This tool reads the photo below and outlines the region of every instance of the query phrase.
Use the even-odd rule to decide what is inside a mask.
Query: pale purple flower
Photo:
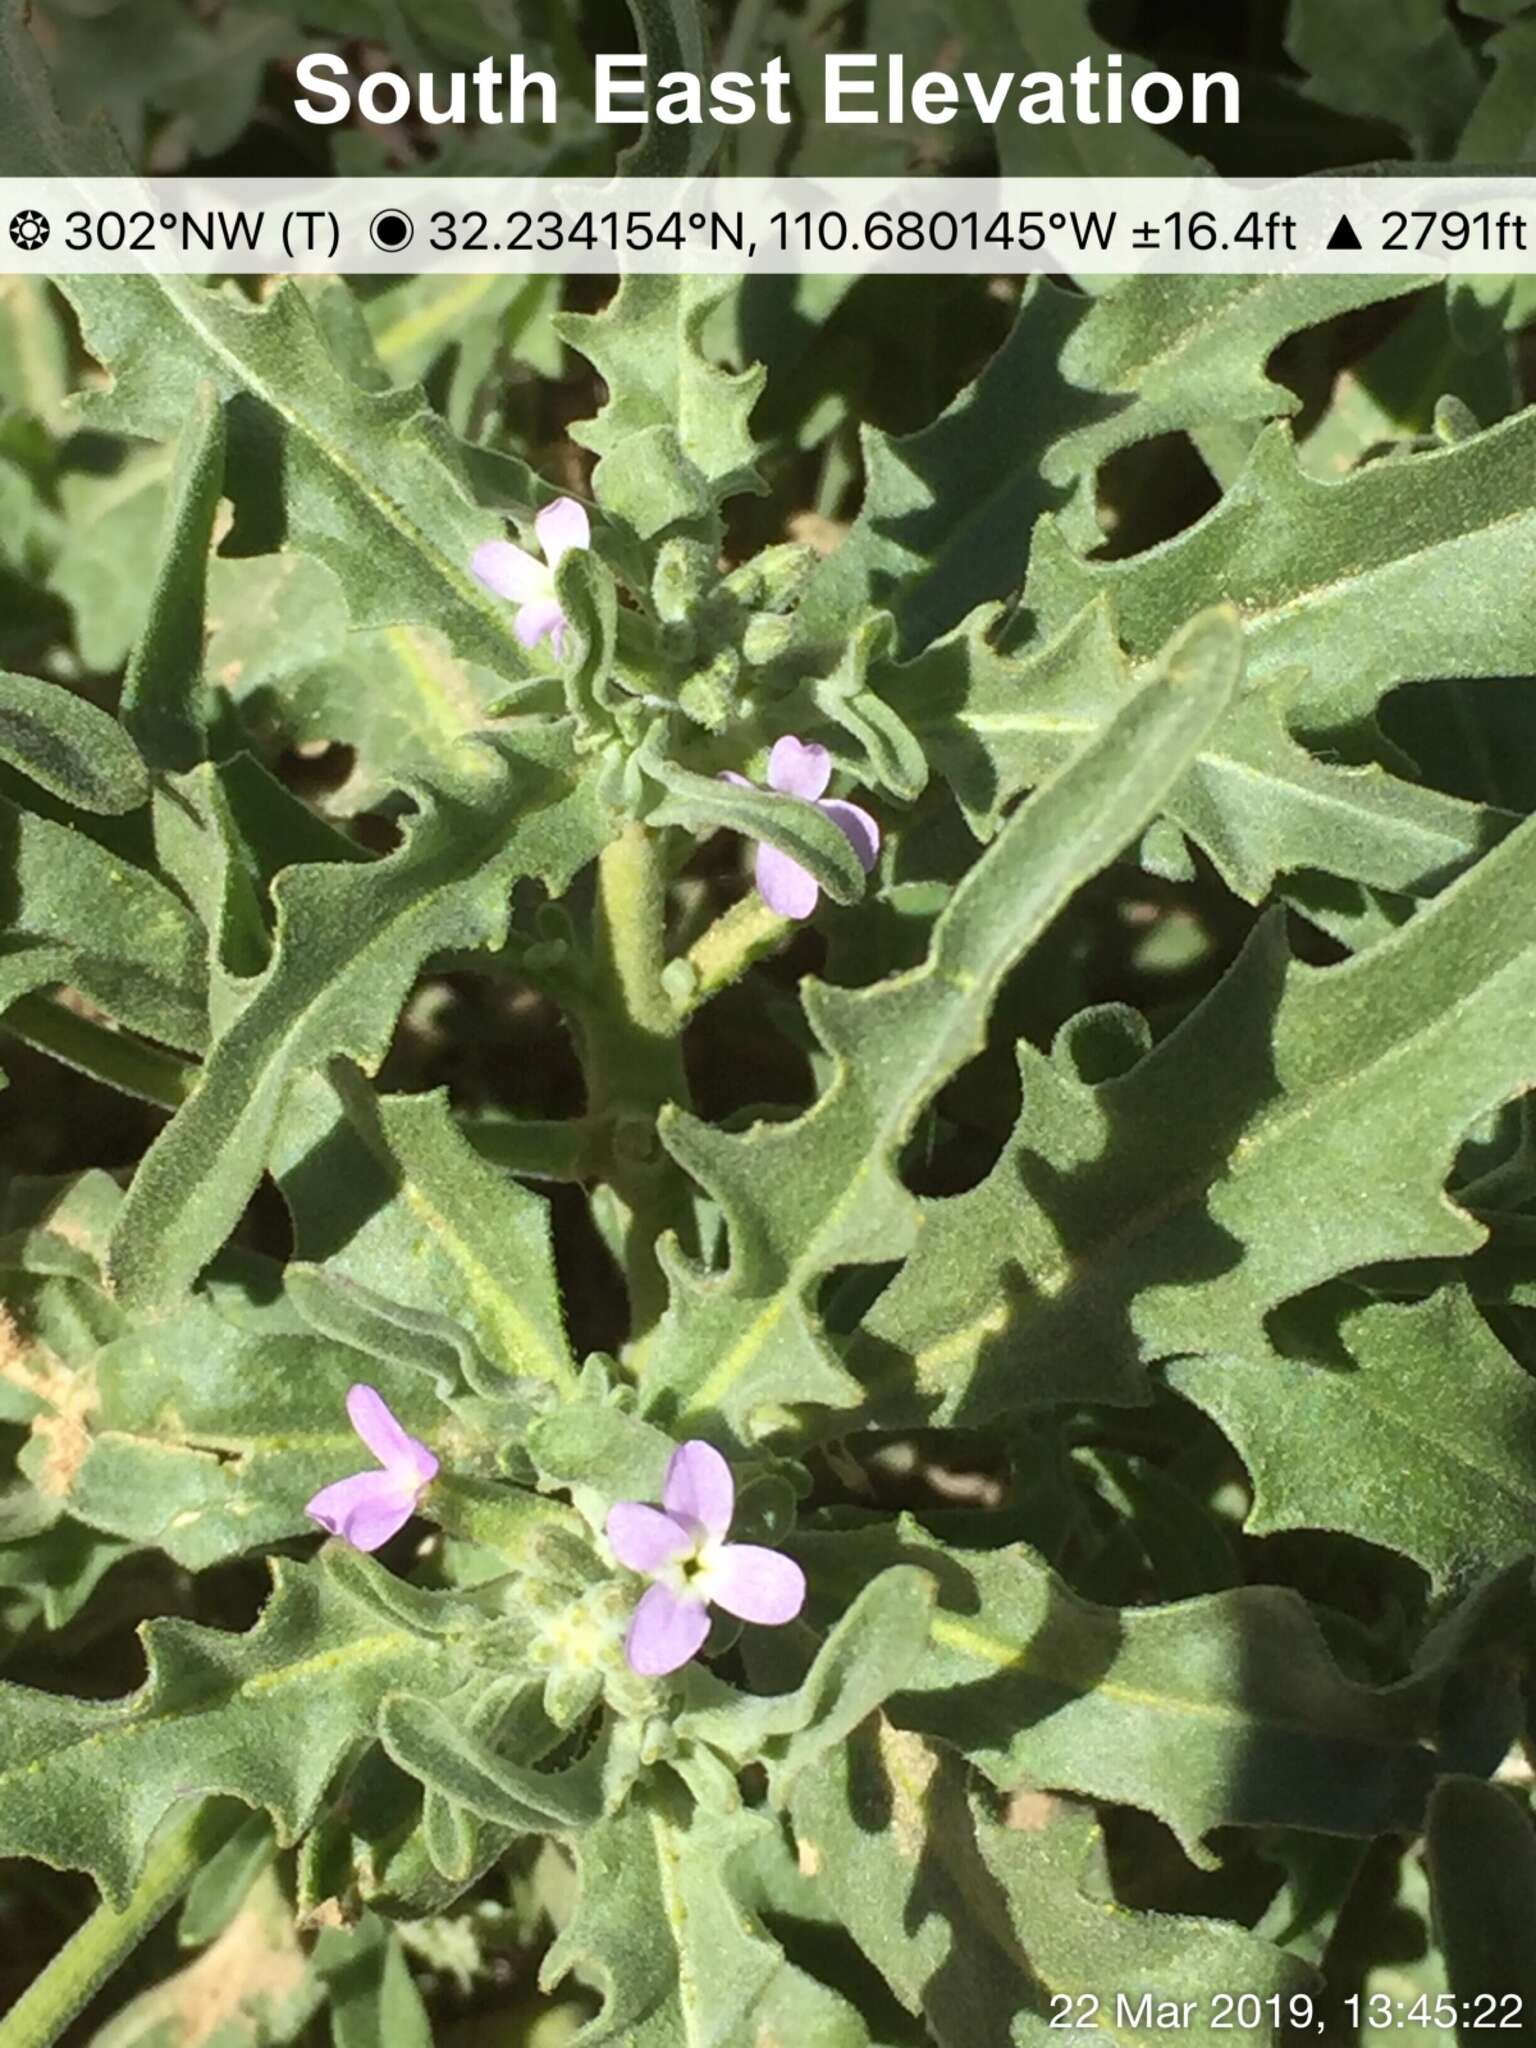
[[[708,1632],[711,1603],[742,1620],[769,1625],[788,1623],[800,1613],[806,1590],[802,1569],[785,1555],[764,1546],[726,1542],[735,1504],[734,1480],[725,1458],[709,1444],[694,1439],[681,1445],[670,1458],[663,1489],[663,1509],[629,1500],[616,1503],[607,1517],[607,1539],[620,1563],[653,1581],[637,1604],[626,1639],[626,1656],[633,1671],[645,1676],[662,1676],[678,1669],[698,1651]]]
[[[425,1445],[407,1433],[376,1389],[359,1383],[350,1387],[345,1402],[353,1428],[384,1469],[356,1474],[325,1487],[307,1503],[305,1511],[329,1531],[364,1551],[376,1551],[408,1521],[439,1468],[439,1460]]]
[[[472,560],[473,573],[487,589],[518,606],[514,623],[515,635],[524,647],[532,650],[545,636],[551,636],[556,659],[563,659],[567,620],[556,595],[555,572],[566,553],[590,548],[591,530],[587,513],[579,502],[564,496],[542,509],[533,521],[544,561],[507,540],[488,541],[477,548]]]
[[[874,867],[882,840],[876,819],[856,804],[823,796],[833,773],[828,749],[787,734],[776,742],[769,755],[768,786],[775,793],[812,802],[834,822],[849,841],[866,873]],[[804,919],[814,913],[820,890],[814,877],[790,855],[766,843],[759,844],[755,866],[756,887],[770,910],[785,918]],[[742,787],[754,786],[745,778],[727,771],[722,778]]]

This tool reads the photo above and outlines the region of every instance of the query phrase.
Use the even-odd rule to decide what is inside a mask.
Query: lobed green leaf
[[[831,1080],[813,1109],[790,1123],[760,1124],[742,1135],[717,1132],[672,1109],[660,1126],[669,1150],[722,1204],[731,1234],[731,1265],[724,1274],[703,1272],[671,1256],[672,1302],[642,1376],[642,1398],[650,1414],[675,1426],[717,1411],[739,1432],[749,1431],[751,1410],[773,1401],[848,1406],[858,1394],[819,1326],[809,1298],[821,1276],[840,1265],[898,1257],[912,1245],[919,1212],[896,1172],[896,1155],[926,1102],[981,1045],[986,1017],[1003,978],[1079,885],[1106,863],[1159,806],[1230,701],[1241,667],[1242,641],[1229,615],[1218,612],[1198,621],[1171,646],[1153,678],[1053,781],[1017,812],[955,892],[936,927],[924,965],[857,994],[813,983],[806,998],[812,1025],[834,1063]]]

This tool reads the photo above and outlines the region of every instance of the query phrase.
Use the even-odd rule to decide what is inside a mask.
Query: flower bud
[[[749,618],[742,639],[742,655],[749,666],[759,667],[771,662],[787,651],[794,638],[795,628],[792,618],[770,612],[757,612]]]
[[[715,558],[712,550],[700,542],[675,537],[663,543],[658,553],[652,580],[652,602],[658,618],[666,625],[679,624],[685,621],[705,596],[715,579]]]

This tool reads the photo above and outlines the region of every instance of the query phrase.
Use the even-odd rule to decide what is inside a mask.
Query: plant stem
[[[694,986],[677,1005],[680,1015],[685,1017],[739,978],[751,964],[778,944],[790,929],[790,921],[771,911],[754,889],[703,932],[685,957],[695,976]]]
[[[126,1960],[191,1883],[196,1874],[248,1816],[245,1809],[224,1801],[200,1803],[187,1817],[161,1832],[127,1906],[120,1910],[102,1903],[49,1963],[0,2022],[0,2048],[49,2048],[105,1981]]]
[[[611,1119],[613,1134],[608,1180],[625,1213],[621,1253],[630,1298],[632,1339],[641,1339],[658,1321],[667,1292],[654,1247],[668,1228],[692,1249],[694,1217],[688,1182],[661,1149],[654,1130],[656,1115],[667,1102],[687,1106],[689,1094],[680,1041],[681,1019],[664,986],[666,881],[659,835],[632,822],[599,857],[592,986],[576,1010],[579,1049],[587,1079],[589,1116]]]
[[[676,1018],[663,986],[665,894],[663,870],[654,836],[644,825],[633,823],[605,847],[599,859],[598,947],[601,964],[621,997],[623,1014],[638,1048],[647,1051],[647,1065],[671,1084],[681,1082],[681,1065],[676,1042]]]
[[[197,1077],[197,1066],[81,1015],[53,998],[31,995],[18,999],[0,1020],[0,1031],[103,1084],[173,1112],[186,1100]],[[587,1119],[547,1120],[489,1117],[460,1119],[464,1134],[482,1156],[529,1178],[576,1182],[596,1176],[604,1155],[604,1134]]]
[[[0,1021],[0,1029],[15,1039],[116,1090],[174,1111],[190,1093],[197,1074],[197,1067],[161,1049],[147,1045],[71,1009],[52,997],[28,994],[12,1004]]]

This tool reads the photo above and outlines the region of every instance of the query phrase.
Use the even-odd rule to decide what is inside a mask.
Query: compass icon
[[[49,223],[42,213],[32,208],[23,208],[13,215],[10,224],[10,234],[13,242],[19,249],[30,252],[41,249],[49,239],[50,231]]]

